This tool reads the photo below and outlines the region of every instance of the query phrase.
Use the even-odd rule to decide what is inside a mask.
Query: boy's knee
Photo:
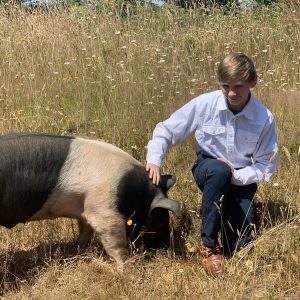
[[[227,164],[222,161],[220,161],[216,159],[214,159],[208,169],[208,173],[211,177],[212,176],[218,180],[223,181],[223,180],[225,181],[230,180],[231,176],[232,176],[231,169]]]
[[[231,177],[231,170],[229,166],[225,163],[216,159],[207,159],[204,163],[199,165],[193,170],[193,174],[196,181],[201,190],[204,186],[206,184],[209,179],[210,183],[213,183],[214,187],[220,186],[220,187],[224,186],[224,184],[230,183]]]

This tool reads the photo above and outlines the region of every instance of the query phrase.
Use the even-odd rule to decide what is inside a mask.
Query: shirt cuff
[[[155,165],[159,167],[160,169],[162,164],[159,160],[150,159],[146,159],[147,163],[150,163]]]

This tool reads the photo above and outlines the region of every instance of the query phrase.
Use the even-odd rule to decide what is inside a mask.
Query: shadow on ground
[[[29,250],[21,250],[11,251],[4,253],[0,253],[0,259],[1,263],[0,270],[0,299],[6,291],[12,291],[10,290],[18,291],[23,283],[26,282],[32,284],[41,270],[52,265],[65,264],[71,261],[74,262],[81,259],[90,260],[94,257],[104,254],[102,247],[98,241],[94,240],[84,253],[80,253],[75,242],[65,242],[57,241],[59,242],[42,243],[38,246]]]

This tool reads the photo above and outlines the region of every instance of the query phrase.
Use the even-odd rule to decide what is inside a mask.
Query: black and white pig
[[[13,133],[0,136],[0,225],[10,228],[21,222],[24,223],[29,221],[65,217],[78,219],[79,229],[79,234],[77,241],[82,249],[86,247],[90,240],[94,231],[98,234],[107,254],[115,260],[120,268],[128,255],[126,229],[126,221],[130,218],[138,230],[145,224],[151,224],[151,215],[156,210],[163,210],[162,217],[169,210],[180,216],[180,202],[166,198],[166,192],[175,182],[175,178],[171,176],[163,177],[161,186],[154,186],[150,180],[144,166],[127,153],[110,144],[100,141],[68,136],[64,136],[36,133]]]

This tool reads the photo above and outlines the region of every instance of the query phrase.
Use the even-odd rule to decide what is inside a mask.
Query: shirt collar
[[[220,91],[220,95],[219,100],[217,103],[217,107],[215,107],[219,110],[228,110],[228,109],[227,105],[226,100],[222,92],[223,91]]]
[[[249,120],[253,120],[254,119],[255,105],[255,96],[250,92],[251,93],[250,98],[247,104],[241,112],[237,114],[237,116],[241,116],[242,115],[249,119]],[[221,94],[219,100],[217,104],[217,109],[222,111],[227,110],[229,111],[229,109],[227,105],[226,100],[222,92],[220,90]]]
[[[248,102],[241,112],[238,114],[239,116],[243,115],[244,116],[250,120],[254,120],[255,116],[254,117],[255,111],[255,96],[250,92],[251,93],[250,98]]]

